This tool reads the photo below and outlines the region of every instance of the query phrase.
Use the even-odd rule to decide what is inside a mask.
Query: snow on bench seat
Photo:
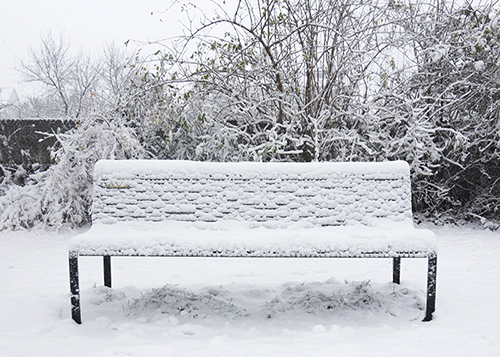
[[[186,256],[267,257],[354,257],[381,256],[387,257],[406,256],[417,256],[424,257],[435,250],[435,238],[432,232],[425,230],[417,230],[405,222],[382,221],[378,226],[366,226],[360,225],[333,227],[313,227],[307,228],[297,223],[290,225],[288,229],[270,229],[263,226],[252,227],[244,222],[226,221],[221,224],[174,222],[121,222],[114,224],[97,223],[90,233],[74,238],[71,250],[77,251],[79,255],[142,256]]]
[[[434,307],[436,259],[435,237],[431,231],[414,228],[412,219],[409,165],[404,162],[366,163],[216,163],[184,161],[124,161],[102,160],[95,165],[92,215],[93,225],[89,231],[73,238],[70,248],[70,269],[73,298],[73,319],[80,322],[77,256],[105,256],[105,285],[111,286],[110,256],[151,256],[298,257],[394,257],[394,281],[399,282],[400,257],[429,258],[428,295],[432,297],[425,319],[430,320]]]

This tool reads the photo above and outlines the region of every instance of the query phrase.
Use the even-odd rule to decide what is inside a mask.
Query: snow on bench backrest
[[[375,219],[390,219],[396,221],[412,220],[409,166],[406,162],[362,163],[215,163],[187,161],[120,160],[102,160],[95,165],[94,181],[93,221],[107,223],[132,220],[153,221],[173,220],[214,222],[227,219],[269,224],[275,223],[277,227],[284,227],[291,222],[304,221],[316,226],[350,225],[356,223],[368,224]]]

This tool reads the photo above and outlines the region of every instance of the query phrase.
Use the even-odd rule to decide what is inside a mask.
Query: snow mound
[[[413,291],[395,284],[380,285],[380,291],[372,288],[370,281],[341,283],[332,278],[325,282],[295,283],[287,283],[277,287],[263,288],[234,284],[229,286],[206,287],[195,292],[180,287],[169,285],[152,290],[135,299],[124,308],[124,314],[130,318],[147,318],[147,321],[156,321],[166,319],[175,324],[184,324],[194,320],[222,321],[235,323],[258,320],[311,320],[310,316],[315,316],[318,322],[325,318],[331,321],[340,318],[350,319],[354,317],[364,319],[376,316],[377,320],[397,318],[409,320],[417,320],[421,318],[424,303],[421,292]]]
[[[196,294],[186,289],[168,285],[161,288],[155,289],[145,294],[141,298],[135,299],[126,309],[127,313],[134,316],[153,316],[157,314],[164,315],[188,318],[206,318],[210,316],[215,316],[233,319],[238,316],[243,316],[247,315],[243,309],[239,309],[226,299],[217,298],[214,290],[203,292]]]

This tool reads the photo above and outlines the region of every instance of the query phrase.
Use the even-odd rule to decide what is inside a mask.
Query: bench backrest
[[[159,221],[169,220],[214,222],[227,219],[262,224],[275,224],[278,228],[299,220],[318,226],[345,225],[356,223],[369,224],[374,219],[390,219],[395,221],[412,220],[409,166],[406,162],[362,163],[218,163],[183,161],[128,160],[119,161],[103,160],[96,163],[94,175],[93,221],[111,222],[132,220]]]

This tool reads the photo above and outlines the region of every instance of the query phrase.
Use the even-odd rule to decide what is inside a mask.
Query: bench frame
[[[70,253],[69,258],[70,286],[71,294],[71,312],[72,318],[76,323],[81,324],[80,291],[79,283],[78,254]],[[426,256],[428,258],[427,279],[426,308],[425,313],[424,322],[431,321],[434,310],[435,312],[436,292],[437,262],[437,254],[433,253]],[[112,288],[111,259],[111,255],[103,255],[104,286]],[[401,266],[401,256],[391,258],[393,261],[393,275],[392,279],[394,284],[400,284]],[[365,254],[364,258],[389,258],[385,255],[377,255],[377,253]],[[403,258],[421,258],[425,256],[405,254]]]

